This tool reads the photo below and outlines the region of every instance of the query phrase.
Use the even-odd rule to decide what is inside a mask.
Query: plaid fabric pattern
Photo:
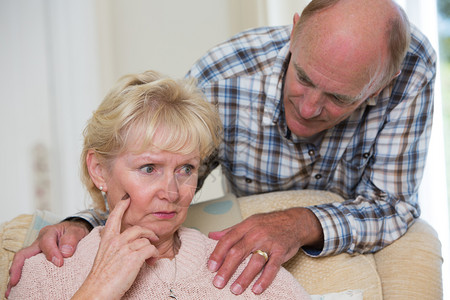
[[[215,160],[209,162],[212,167],[220,164],[229,183],[232,192],[239,196],[291,189],[307,189],[328,190],[339,194],[348,200],[344,203],[323,205],[309,208],[318,216],[324,230],[325,246],[321,253],[308,252],[313,255],[328,255],[346,251],[350,253],[376,251],[389,244],[403,234],[420,212],[417,199],[417,192],[423,173],[431,129],[436,57],[434,51],[425,36],[413,27],[411,45],[398,78],[375,98],[369,99],[346,120],[324,133],[321,139],[314,141],[299,138],[290,134],[286,124],[282,102],[283,79],[289,60],[289,42],[291,26],[258,28],[241,33],[212,49],[194,65],[187,75],[197,79],[207,98],[218,107],[224,126],[224,140]]]
[[[322,256],[344,252],[353,253],[374,252],[391,243],[403,234],[420,213],[417,196],[417,192],[423,173],[432,123],[436,55],[426,37],[413,26],[411,46],[403,63],[401,75],[376,97],[369,99],[346,120],[322,134],[321,138],[315,140],[303,139],[291,134],[286,125],[282,101],[283,79],[290,58],[289,45],[291,26],[257,28],[241,33],[213,48],[195,63],[187,75],[197,79],[207,98],[218,107],[224,126],[223,143],[217,153],[206,162],[200,184],[210,171],[220,164],[232,192],[239,196],[293,189],[311,189],[332,191],[347,199],[344,203],[315,206],[310,208],[320,220],[324,231],[324,248],[320,253],[305,249],[309,255]],[[88,212],[83,215],[88,221],[91,217]]]

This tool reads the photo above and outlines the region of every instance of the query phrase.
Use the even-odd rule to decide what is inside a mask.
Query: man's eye
[[[330,95],[331,99],[332,99],[333,103],[339,106],[345,106],[349,105],[349,102],[339,98],[340,97],[338,97],[334,95]]]
[[[298,76],[297,78],[299,83],[303,85],[309,86],[310,84],[308,80],[306,78]]]
[[[153,165],[146,165],[142,167],[141,166],[141,171],[145,172],[146,173],[151,173],[155,171],[155,169]]]

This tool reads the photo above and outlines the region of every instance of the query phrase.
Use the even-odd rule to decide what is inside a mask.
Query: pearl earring
[[[101,191],[103,191],[103,186],[100,186],[99,189]]]

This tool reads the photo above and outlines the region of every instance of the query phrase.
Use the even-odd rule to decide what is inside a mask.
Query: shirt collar
[[[277,123],[280,117],[282,110],[281,106],[283,85],[285,75],[290,58],[290,54],[289,49],[290,43],[288,42],[278,53],[273,65],[271,74],[268,77],[265,84],[266,102],[264,109],[263,124],[266,125],[270,125],[273,123]]]

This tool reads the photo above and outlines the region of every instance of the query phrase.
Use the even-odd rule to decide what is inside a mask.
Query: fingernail
[[[125,200],[131,197],[129,195],[127,192],[122,198],[121,200]]]
[[[58,258],[54,256],[52,259],[52,263],[57,266],[59,267],[60,265],[60,259],[58,259]]]
[[[218,268],[218,266],[217,262],[213,261],[214,260],[209,260],[208,263],[208,269],[212,272],[216,272]]]
[[[213,281],[213,285],[218,288],[223,288],[225,284],[224,278],[221,276],[217,275],[217,277],[216,275]]]
[[[66,255],[70,255],[73,251],[73,247],[68,245],[63,245],[61,248],[61,253]]]
[[[234,283],[231,288],[231,292],[236,295],[240,295],[243,291],[243,289],[241,285],[237,283]]]
[[[262,293],[263,291],[263,289],[261,285],[259,284],[255,284],[253,287],[252,292],[253,290],[253,293],[258,295]]]

